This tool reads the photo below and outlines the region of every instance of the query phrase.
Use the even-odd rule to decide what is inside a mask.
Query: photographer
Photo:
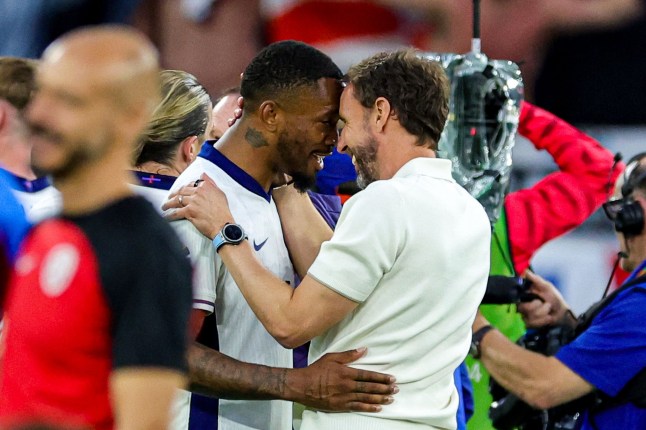
[[[621,249],[621,264],[623,269],[632,272],[620,289],[600,306],[586,313],[588,318],[581,318],[577,321],[554,286],[535,274],[527,273],[527,279],[532,282],[531,292],[542,298],[518,307],[529,327],[563,324],[576,326],[577,337],[550,357],[524,349],[513,343],[492,327],[482,315],[478,314],[473,325],[472,354],[481,361],[496,381],[506,389],[537,409],[549,409],[589,395],[592,400],[584,406],[579,420],[581,429],[646,429],[646,409],[644,405],[644,385],[634,379],[646,366],[646,260],[646,236],[644,216],[646,205],[646,166],[636,163],[636,168],[627,171],[628,179],[621,189],[621,198],[603,204],[605,212],[614,223]],[[642,388],[636,400],[632,387]]]

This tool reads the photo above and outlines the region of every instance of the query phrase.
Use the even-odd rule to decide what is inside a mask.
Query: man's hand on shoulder
[[[354,350],[337,353],[328,353],[306,368],[290,370],[286,381],[289,399],[315,409],[327,411],[345,411],[378,412],[382,409],[381,405],[393,403],[393,395],[399,391],[393,376],[370,371],[352,368],[346,365],[364,356],[366,352],[365,347]]]
[[[225,224],[233,221],[226,196],[210,177],[203,173],[198,180],[182,187],[170,194],[168,200],[161,206],[165,212],[165,218],[170,221],[185,219],[189,220],[199,231],[212,240]]]

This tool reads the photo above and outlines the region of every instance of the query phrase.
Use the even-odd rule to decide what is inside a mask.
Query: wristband
[[[474,333],[473,333],[471,342],[470,353],[473,358],[479,359],[481,356],[481,343],[484,337],[490,330],[494,329],[494,327],[490,325],[485,325],[479,329]]]

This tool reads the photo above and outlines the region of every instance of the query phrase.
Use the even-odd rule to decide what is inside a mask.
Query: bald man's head
[[[116,101],[126,108],[144,101],[148,104],[151,112],[160,99],[159,63],[157,50],[146,37],[131,28],[120,26],[99,26],[86,28],[69,33],[58,39],[47,48],[43,55],[43,67],[54,67],[67,68],[70,77],[79,74],[91,77],[97,90],[105,89],[109,95],[116,97]]]
[[[47,172],[69,172],[76,165],[98,160],[106,153],[116,150],[130,154],[137,138],[147,124],[160,98],[159,68],[157,51],[145,37],[133,29],[117,26],[101,26],[82,29],[67,34],[50,45],[44,53],[37,75],[38,90],[27,112],[27,117],[34,133],[34,162]]]

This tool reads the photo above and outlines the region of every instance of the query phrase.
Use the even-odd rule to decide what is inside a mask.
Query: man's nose
[[[343,138],[343,137],[342,133],[339,133],[339,136],[337,144],[337,151],[340,153],[346,153],[347,147]]]

